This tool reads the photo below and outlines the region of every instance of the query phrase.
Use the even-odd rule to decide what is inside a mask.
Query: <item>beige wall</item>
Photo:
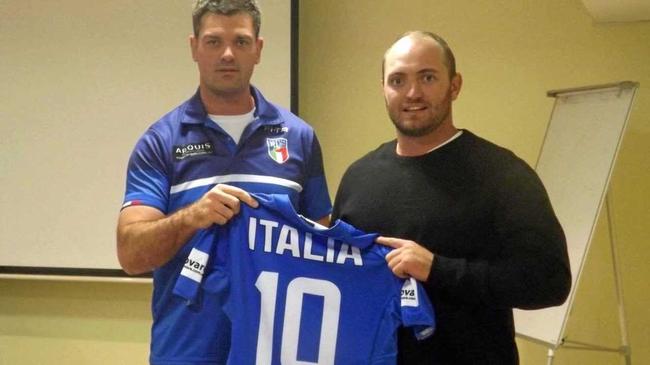
[[[0,365],[31,365],[54,364],[88,365],[97,364],[147,364],[149,340],[151,284],[66,282],[27,280],[0,280]]]
[[[650,219],[650,154],[647,144],[650,134],[650,23],[599,25],[592,22],[579,0],[504,0],[485,2],[463,0],[375,1],[306,0],[301,2],[300,93],[302,116],[315,126],[323,146],[331,193],[335,193],[341,175],[348,164],[394,134],[385,113],[380,88],[380,61],[384,50],[397,35],[409,29],[427,29],[443,34],[455,50],[465,84],[453,111],[456,123],[511,149],[530,163],[534,162],[541,144],[552,103],[545,95],[546,90],[626,80],[640,81],[641,85],[613,178],[614,208],[633,357],[635,363],[650,363],[650,317],[647,309],[650,299],[646,278],[650,277],[647,223]],[[0,280],[0,365],[63,364],[145,364],[148,354],[150,284],[76,283],[36,281]],[[570,338],[615,346],[619,341],[606,226],[600,223],[588,260],[567,331]],[[555,364],[620,364],[620,355],[560,350]],[[519,341],[522,364],[545,364],[545,348],[525,341]]]

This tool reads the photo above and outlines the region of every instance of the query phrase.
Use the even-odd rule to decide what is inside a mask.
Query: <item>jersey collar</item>
[[[289,222],[295,227],[308,232],[325,235],[360,248],[364,249],[372,245],[379,235],[375,233],[366,233],[361,231],[347,223],[341,220],[336,220],[332,226],[326,229],[321,229],[311,224],[296,212],[288,196],[281,194],[252,194],[252,196],[268,208],[276,211],[288,222]]]
[[[254,99],[256,108],[255,113],[255,118],[253,122],[259,125],[274,125],[281,124],[283,121],[277,108],[271,103],[267,101],[258,89],[251,85],[250,87],[252,95]],[[212,123],[209,118],[200,97],[199,90],[197,89],[196,93],[188,100],[184,115],[182,117],[181,123],[186,124],[201,124]]]

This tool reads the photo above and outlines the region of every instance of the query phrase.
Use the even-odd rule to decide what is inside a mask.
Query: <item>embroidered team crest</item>
[[[285,162],[289,159],[288,142],[286,138],[267,138],[266,141],[267,143],[268,153],[271,158],[278,163],[281,164]]]

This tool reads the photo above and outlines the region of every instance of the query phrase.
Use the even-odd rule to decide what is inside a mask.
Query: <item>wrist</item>
[[[179,232],[189,232],[194,231],[200,228],[197,224],[196,220],[193,219],[194,215],[194,211],[196,208],[196,203],[193,204],[181,209],[174,214],[176,221],[176,227]]]
[[[431,259],[428,273],[426,279],[423,281],[428,282],[429,282],[433,275],[433,272],[435,268],[436,262],[436,255],[432,253],[431,255]]]

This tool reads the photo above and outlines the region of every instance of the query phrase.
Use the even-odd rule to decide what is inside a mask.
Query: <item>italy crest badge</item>
[[[286,138],[267,138],[266,140],[267,144],[267,148],[269,156],[276,162],[280,164],[284,163],[289,159],[288,142]]]

